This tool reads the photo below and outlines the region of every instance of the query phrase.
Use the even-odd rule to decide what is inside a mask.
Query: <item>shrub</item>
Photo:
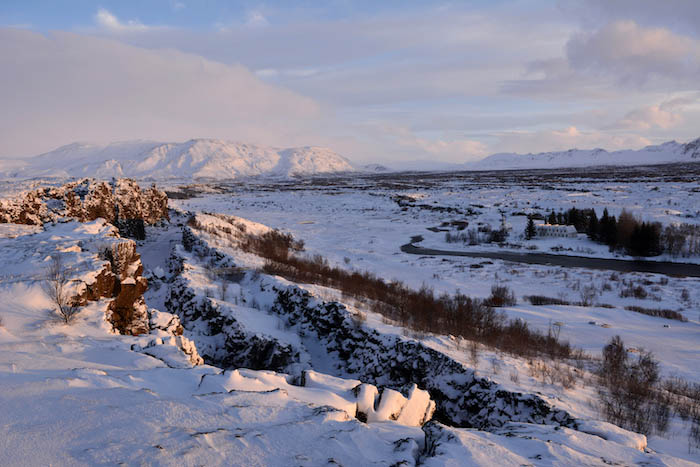
[[[49,264],[47,267],[43,287],[51,302],[56,306],[56,310],[65,324],[69,324],[78,312],[80,308],[73,303],[69,294],[68,285],[70,281],[67,268],[64,263],[61,255],[56,254],[51,256]]]
[[[688,289],[683,289],[681,292],[681,300],[685,302],[691,301],[690,300],[690,295]]]
[[[487,298],[486,302],[491,306],[496,307],[513,306],[517,304],[517,301],[514,293],[511,289],[506,286],[497,285],[493,285],[491,289],[491,295]]]
[[[655,317],[659,317],[676,320],[683,322],[689,321],[679,312],[673,310],[667,309],[654,309],[646,308],[639,306],[634,306],[630,305],[625,307],[626,310],[632,311]]]
[[[644,287],[640,285],[635,286],[631,284],[625,288],[621,290],[619,296],[623,298],[627,298],[632,297],[639,299],[645,299],[648,297],[648,293]]]
[[[533,305],[537,306],[556,305],[570,305],[570,302],[557,298],[550,297],[539,295],[533,295],[529,296],[525,296],[524,299],[529,302]]]
[[[594,284],[584,286],[579,289],[579,293],[581,300],[579,303],[579,305],[586,307],[592,306],[596,296],[598,295],[598,291]]]
[[[561,342],[552,336],[528,328],[526,323],[519,320],[508,320],[505,315],[495,313],[492,302],[508,307],[515,304],[515,295],[506,287],[494,286],[491,297],[486,300],[475,299],[462,294],[436,296],[433,290],[425,285],[418,290],[411,289],[399,281],[386,281],[367,271],[350,271],[331,265],[321,256],[303,257],[291,251],[297,243],[289,235],[275,233],[265,239],[254,237],[243,242],[247,250],[265,258],[262,271],[268,274],[281,276],[293,282],[315,284],[338,289],[345,297],[368,300],[373,310],[389,320],[418,333],[435,333],[456,335],[518,355],[536,355],[541,353],[566,359],[571,354],[571,348],[567,342]]]
[[[670,399],[658,388],[659,378],[659,365],[650,352],[640,351],[637,362],[629,362],[627,351],[620,337],[615,335],[603,350],[603,359],[600,370],[601,379],[603,386],[599,391],[602,413],[608,421],[621,427],[647,435],[654,432],[663,434],[667,428],[670,415]]]

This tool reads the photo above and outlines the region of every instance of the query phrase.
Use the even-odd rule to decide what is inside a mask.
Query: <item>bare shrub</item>
[[[689,302],[690,300],[690,295],[688,289],[683,288],[681,292],[681,300],[685,302]]]
[[[222,301],[226,301],[226,298],[229,285],[228,281],[222,278],[219,283],[219,290],[220,298]]]
[[[528,366],[530,375],[544,384],[557,385],[568,390],[574,388],[576,384],[576,372],[568,365],[563,365],[558,362],[549,363],[545,361],[538,360],[530,362]]]
[[[292,250],[297,243],[290,236],[275,234],[266,240],[256,237],[243,242],[250,251],[266,259],[262,271],[268,274],[281,276],[293,282],[315,284],[337,289],[347,298],[367,300],[373,310],[398,325],[420,334],[430,333],[449,334],[459,336],[518,355],[534,355],[545,352],[549,355],[564,358],[569,356],[571,348],[567,342],[561,342],[539,331],[528,328],[527,323],[520,320],[510,320],[503,314],[496,313],[490,301],[471,298],[458,292],[452,296],[445,294],[437,296],[432,288],[425,285],[417,290],[409,288],[400,281],[386,281],[369,271],[346,270],[329,264],[323,257],[318,255],[311,257],[294,254]],[[515,295],[506,287],[492,290],[496,302],[503,304],[515,304]]]
[[[486,300],[487,304],[494,307],[515,306],[517,302],[514,292],[506,286],[498,285],[493,285],[491,289],[491,294]]]
[[[659,317],[676,320],[683,322],[689,321],[680,312],[668,309],[662,309],[658,308],[656,309],[646,308],[639,306],[635,306],[632,305],[628,306],[624,306],[626,310],[632,311],[655,317]]]
[[[559,298],[550,297],[539,295],[533,295],[529,296],[522,297],[527,301],[536,306],[557,305],[570,305],[570,302]]]
[[[700,410],[693,417],[691,421],[691,425],[689,433],[689,450],[700,449]]]
[[[60,254],[53,254],[51,258],[46,270],[43,285],[43,289],[56,308],[56,310],[65,324],[69,324],[79,311],[79,307],[73,303],[69,293],[68,286],[70,280],[68,276],[68,270]]]
[[[635,285],[630,284],[623,288],[620,292],[619,296],[622,298],[627,298],[631,297],[639,299],[645,299],[648,297],[648,293],[644,287],[640,285]]]
[[[497,376],[500,372],[501,366],[501,362],[497,357],[493,357],[490,361],[493,374]]]
[[[479,346],[478,342],[473,341],[469,341],[469,357],[470,363],[474,368],[478,367],[480,355]]]
[[[650,352],[640,351],[637,362],[628,362],[627,350],[619,336],[615,336],[603,350],[603,360],[600,370],[600,375],[603,387],[599,389],[599,395],[602,413],[608,421],[624,428],[647,435],[651,433],[664,433],[667,429],[670,416],[670,401],[658,387],[659,379],[659,365]]]
[[[579,305],[586,307],[592,306],[594,301],[598,294],[598,291],[595,285],[588,285],[580,287],[579,292],[580,299]]]

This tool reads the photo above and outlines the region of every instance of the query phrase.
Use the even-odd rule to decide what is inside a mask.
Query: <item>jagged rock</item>
[[[476,376],[473,371],[440,352],[427,347],[416,341],[381,334],[374,330],[356,326],[351,315],[342,304],[335,302],[325,302],[314,298],[306,291],[296,286],[277,288],[277,299],[271,310],[285,317],[290,325],[297,326],[306,333],[317,336],[321,345],[331,354],[335,354],[344,371],[370,383],[380,386],[400,387],[415,384],[430,391],[430,395],[437,402],[436,417],[456,426],[486,429],[501,426],[505,423],[513,420],[531,423],[576,426],[576,420],[564,411],[553,407],[534,394],[523,394],[504,390],[492,381]]]
[[[108,306],[109,313],[107,318],[121,334],[137,335],[149,332],[147,308],[143,298],[143,294],[147,289],[147,280],[140,276],[135,279],[131,278],[123,281],[119,284],[117,295]]]
[[[118,227],[122,235],[143,238],[144,233],[143,224],[154,224],[168,218],[167,195],[153,186],[143,191],[134,180],[120,179],[110,183],[87,179],[69,183],[59,187],[42,188],[27,193],[18,199],[0,202],[0,222],[38,225],[66,218],[72,218],[82,222],[103,218]]]
[[[83,306],[89,301],[94,301],[104,298],[114,298],[109,304],[106,318],[120,334],[138,335],[148,333],[150,329],[149,318],[143,296],[148,287],[148,280],[142,276],[143,266],[134,241],[126,239],[115,239],[109,244],[102,247],[98,253],[105,261],[101,270],[94,275],[90,276],[92,280],[84,283],[77,294],[71,301],[77,305]]]
[[[151,331],[157,330],[161,330],[168,334],[175,335],[182,335],[184,330],[177,315],[153,309],[149,310],[149,323]]]
[[[284,372],[293,371],[300,363],[300,350],[295,348],[272,337],[250,332],[233,317],[232,311],[227,304],[215,300],[210,297],[198,296],[184,277],[177,277],[169,287],[165,305],[169,312],[177,315],[191,336],[207,337],[203,339],[198,339],[198,348],[207,363],[224,368],[235,368],[266,369]],[[171,267],[180,270],[184,267],[180,262],[171,258]]]
[[[202,365],[204,362],[198,353],[195,344],[190,340],[183,336],[172,336],[167,334],[163,337],[154,337],[143,347],[136,345],[132,346],[132,350],[145,353],[161,360],[170,367],[175,368],[190,368],[194,366]]]

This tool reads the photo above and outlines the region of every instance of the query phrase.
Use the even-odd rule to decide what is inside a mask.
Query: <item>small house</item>
[[[577,232],[574,226],[569,225],[549,224],[535,224],[536,234],[537,237],[577,237]]]

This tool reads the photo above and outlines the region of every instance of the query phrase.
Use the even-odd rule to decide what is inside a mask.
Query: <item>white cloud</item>
[[[669,129],[677,126],[685,121],[683,112],[687,106],[694,103],[698,99],[688,98],[675,98],[656,105],[645,106],[628,112],[622,119],[613,126],[614,128],[633,129],[631,130]]]
[[[597,72],[612,73],[625,82],[645,83],[656,75],[676,79],[691,78],[700,79],[700,41],[686,36],[682,36],[663,28],[645,28],[630,20],[620,20],[608,24],[596,31],[575,34],[567,44],[566,53],[569,63],[573,69]]]
[[[564,55],[547,59],[531,61],[526,69],[527,79],[506,81],[503,91],[520,95],[589,97],[613,99],[621,90],[628,94],[634,91],[651,90],[673,92],[700,89],[700,40],[693,37],[678,34],[668,29],[656,27],[644,27],[631,20],[617,20],[592,31],[580,31],[572,35],[564,47]]]
[[[212,137],[280,145],[311,144],[319,139],[314,129],[316,122],[322,117],[320,107],[311,99],[263,82],[243,66],[221,64],[193,55],[170,50],[151,50],[130,46],[113,40],[68,33],[56,33],[46,36],[31,31],[0,29],[0,63],[14,63],[0,74],[0,155],[10,156],[35,153],[76,140],[108,141],[141,138],[159,140],[180,140],[195,137]]]
[[[146,31],[150,28],[137,20],[129,20],[125,23],[120,21],[116,16],[106,9],[100,8],[94,17],[97,25],[111,32],[128,32],[137,31],[141,32]]]

